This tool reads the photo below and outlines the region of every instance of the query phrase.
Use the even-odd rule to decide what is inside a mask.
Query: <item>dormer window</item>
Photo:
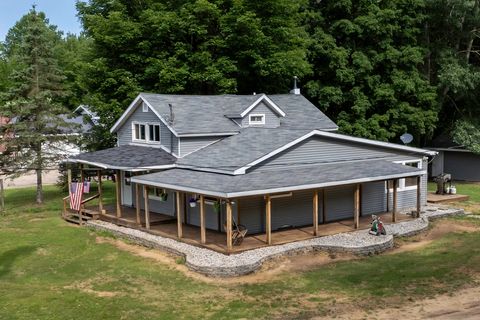
[[[265,114],[250,114],[249,117],[249,125],[264,125],[265,123]]]
[[[146,141],[146,127],[144,124],[140,124],[136,123],[138,124],[134,124],[134,140]]]

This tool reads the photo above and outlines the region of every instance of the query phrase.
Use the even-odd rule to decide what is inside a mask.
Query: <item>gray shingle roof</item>
[[[353,183],[357,183],[418,175],[423,173],[422,169],[415,168],[382,160],[366,161],[335,163],[278,170],[260,170],[242,175],[230,175],[182,169],[175,169],[134,177],[132,181],[140,183],[178,190],[228,198],[258,194],[281,192]]]
[[[170,115],[169,104],[172,104],[174,112],[174,122],[172,127],[178,134],[230,132],[237,132],[241,128],[225,115],[238,114],[245,110],[259,98],[259,95],[172,95],[145,93],[140,93],[141,97],[147,101],[155,110],[159,114],[165,119],[169,119]],[[287,114],[281,121],[281,127],[296,129],[300,128],[319,129],[337,129],[337,125],[332,121],[312,104],[302,95],[286,94],[278,95],[267,95],[273,102]]]
[[[312,130],[302,129],[298,130],[277,128],[250,128],[241,129],[241,133],[223,139],[207,147],[188,155],[184,158],[178,159],[177,164],[182,165],[200,168],[210,168],[220,170],[232,171],[249,163],[261,157],[310,132]]]
[[[171,165],[175,163],[176,158],[162,149],[157,148],[129,145],[125,145],[98,151],[83,153],[69,158],[67,162],[79,162],[100,165],[106,168],[113,169],[125,169],[146,168],[156,166]]]

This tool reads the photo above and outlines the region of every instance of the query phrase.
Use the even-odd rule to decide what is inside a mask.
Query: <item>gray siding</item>
[[[172,138],[177,139],[171,132],[165,124],[159,119],[157,115],[150,110],[147,112],[143,112],[141,102],[136,108],[136,109],[120,128],[118,130],[117,135],[118,145],[126,145],[132,143],[132,121],[145,122],[150,122],[159,123],[161,128],[161,139],[160,143],[168,149],[171,150],[171,142]],[[140,143],[142,142],[135,141],[135,143]]]
[[[368,146],[352,142],[343,142],[321,137],[313,137],[303,142],[296,145],[291,148],[284,151],[253,168],[251,170],[260,168],[265,169],[270,167],[277,168],[284,166],[299,165],[303,165],[341,161],[361,160],[365,159],[388,158],[403,160],[408,158],[415,159],[421,158],[423,156],[409,156],[403,153],[381,148]]]
[[[466,152],[448,152],[447,150],[444,154],[444,172],[452,174],[452,179],[455,180],[476,181],[480,181],[480,156],[472,153]]]
[[[198,150],[219,140],[225,137],[221,136],[215,136],[211,137],[205,136],[207,137],[188,137],[180,138],[180,156],[182,157],[188,154]]]
[[[149,211],[163,214],[171,216],[175,216],[175,192],[167,190],[168,196],[167,201],[162,201],[154,199],[148,199],[149,207]],[[140,208],[144,211],[144,203],[145,203],[143,195],[143,189],[144,188],[140,187]],[[135,186],[132,182],[132,194],[134,206],[136,207],[135,200],[136,202]]]
[[[272,224],[272,230],[276,230],[283,227],[299,227],[313,224],[313,191],[308,191],[294,192],[292,196],[272,199],[272,210],[271,214]],[[322,222],[322,204],[321,202],[322,198],[320,193],[319,198],[319,222]]]
[[[344,186],[340,187],[327,188],[325,191],[325,202],[326,222],[353,218],[354,208],[354,186]]]
[[[280,126],[280,117],[269,107],[263,102],[260,102],[257,106],[250,111],[245,117],[241,119],[241,126],[244,127],[248,127],[249,125],[249,115],[252,114],[265,114],[265,124],[261,127],[274,128]]]
[[[180,139],[172,134],[170,132],[171,136],[171,144],[169,145],[173,145],[172,152],[174,154],[178,156],[179,156],[179,151]],[[168,131],[168,128],[167,129]]]
[[[248,234],[254,234],[264,232],[265,228],[265,201],[263,197],[251,197],[247,198],[238,200],[238,205],[240,210],[239,215],[239,223],[245,226],[248,230]]]
[[[386,212],[386,185],[385,181],[366,183],[361,185],[361,212],[362,216],[366,216]]]

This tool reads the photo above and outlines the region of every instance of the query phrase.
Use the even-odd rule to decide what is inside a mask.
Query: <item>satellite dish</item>
[[[400,135],[400,140],[406,145],[412,142],[413,141],[413,137],[412,135],[408,133],[404,133],[401,137]]]

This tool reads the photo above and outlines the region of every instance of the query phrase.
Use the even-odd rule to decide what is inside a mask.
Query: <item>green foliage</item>
[[[458,120],[455,125],[454,129],[452,133],[453,139],[456,143],[475,153],[480,154],[480,122],[477,120]]]
[[[87,3],[83,2],[78,3],[79,15],[83,23],[86,34],[92,38],[94,56],[85,71],[85,83],[89,93],[87,103],[95,107],[102,120],[102,126],[97,136],[109,137],[108,130],[137,94],[141,91],[150,91],[164,93],[203,94],[268,92],[286,92],[290,87],[292,75],[304,76],[311,71],[307,58],[308,35],[301,24],[302,9],[306,1],[271,0],[265,1],[243,1],[204,0],[172,1],[119,1],[94,0]]]
[[[409,132],[415,135],[415,144],[421,144],[424,138],[432,135],[437,120],[436,97],[435,88],[430,85],[420,72],[425,52],[418,40],[425,17],[422,13],[424,9],[422,0],[402,0],[403,1],[362,2],[340,1],[311,1],[309,14],[306,22],[313,40],[310,53],[315,73],[306,85],[308,95],[328,114],[334,118],[342,131],[346,133],[376,139],[397,141],[401,134]]]
[[[59,102],[64,95],[62,84],[64,78],[59,68],[52,49],[55,45],[54,34],[47,24],[43,14],[36,12],[34,8],[9,32],[6,51],[9,60],[14,61],[15,67],[10,74],[11,84],[1,99],[0,114],[11,120],[7,124],[1,127],[2,142],[5,150],[0,156],[0,160],[2,171],[18,175],[26,171],[35,170],[37,174],[37,202],[43,202],[41,172],[56,162],[62,154],[55,151],[61,147],[61,143],[71,141],[71,138],[60,133],[73,127],[59,116],[66,113],[65,109]]]

